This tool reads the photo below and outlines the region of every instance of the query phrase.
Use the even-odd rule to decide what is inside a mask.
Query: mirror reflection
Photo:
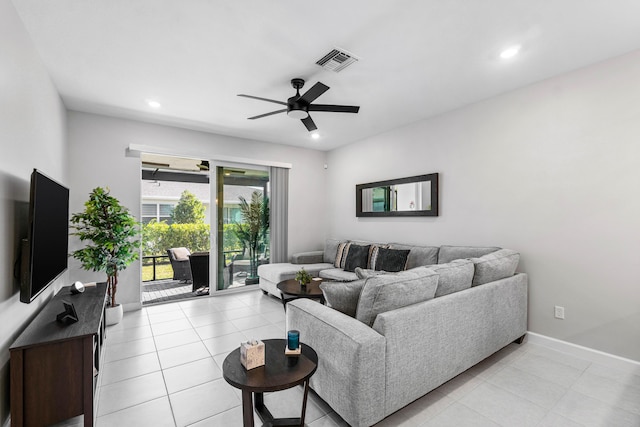
[[[356,187],[356,216],[438,216],[437,203],[438,173],[418,176],[358,185]]]
[[[430,181],[423,181],[412,183],[377,187],[363,189],[362,194],[362,208],[363,212],[381,212],[402,211],[431,210],[431,185]]]

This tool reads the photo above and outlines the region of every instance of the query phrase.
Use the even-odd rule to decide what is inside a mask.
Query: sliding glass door
[[[257,273],[258,265],[269,263],[270,257],[269,197],[270,193],[269,172],[266,168],[247,166],[220,165],[216,165],[216,197],[217,249],[217,289],[221,290],[257,284],[259,280]]]

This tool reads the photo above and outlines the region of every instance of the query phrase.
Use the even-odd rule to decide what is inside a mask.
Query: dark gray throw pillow
[[[397,272],[405,270],[407,260],[410,250],[405,250],[382,248],[378,248],[377,255],[372,261],[372,266],[374,270],[390,272]]]
[[[344,268],[345,271],[354,272],[356,267],[365,268],[366,269],[369,255],[369,252],[371,245],[367,245],[365,246],[361,245],[351,244],[348,250]]]

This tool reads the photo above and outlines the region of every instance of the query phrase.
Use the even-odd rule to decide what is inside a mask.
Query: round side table
[[[319,299],[321,304],[325,304],[323,292],[318,286],[322,283],[322,279],[314,278],[310,283],[303,287],[301,286],[299,282],[294,279],[285,280],[277,284],[277,288],[281,291],[281,299],[286,312],[286,304],[294,299],[303,298]]]
[[[245,427],[254,427],[253,406],[265,425],[292,426],[304,426],[304,422],[309,385],[309,378],[316,372],[318,359],[315,351],[309,346],[301,343],[302,350],[299,356],[287,356],[283,353],[288,342],[284,339],[269,339],[263,341],[265,345],[265,365],[247,371],[240,362],[240,348],[235,349],[225,359],[223,363],[223,377],[232,386],[242,390],[243,422]],[[284,390],[292,387],[304,383],[304,393],[300,418],[291,418],[275,419],[264,404],[263,393]],[[255,395],[255,404],[253,400],[252,394]]]

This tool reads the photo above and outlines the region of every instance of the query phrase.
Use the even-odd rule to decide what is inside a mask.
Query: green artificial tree
[[[116,306],[116,295],[118,280],[118,272],[125,268],[139,257],[139,241],[134,239],[139,235],[138,224],[127,208],[122,206],[118,200],[109,194],[109,189],[98,187],[91,191],[88,201],[84,204],[85,210],[80,213],[73,214],[71,218],[72,229],[76,230],[71,235],[78,236],[80,240],[90,242],[83,248],[75,251],[70,255],[80,261],[84,269],[106,273],[109,301],[111,308]]]
[[[192,193],[187,190],[184,190],[181,195],[180,200],[171,213],[172,222],[180,224],[194,224],[203,223],[205,218],[205,208],[202,202]]]

